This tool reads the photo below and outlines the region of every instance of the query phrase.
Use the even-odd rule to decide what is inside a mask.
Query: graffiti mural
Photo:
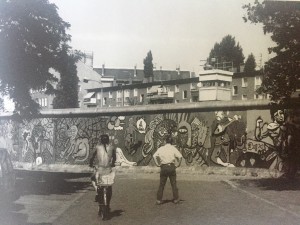
[[[284,166],[283,159],[287,157],[287,139],[286,135],[287,133],[286,120],[287,116],[284,109],[281,109],[277,107],[271,107],[270,112],[271,122],[265,122],[261,116],[258,116],[255,122],[254,138],[247,138],[243,153],[237,162],[238,166],[250,167],[269,168],[267,169],[282,171]]]
[[[13,160],[18,160],[18,126],[17,124],[12,122],[13,121],[0,121],[0,148],[4,148],[8,150],[8,152]]]
[[[260,167],[281,170],[283,166],[283,161],[286,154],[286,111],[278,108],[271,108],[267,110],[222,111],[166,113],[160,114],[96,116],[83,116],[79,117],[39,118],[19,124],[5,119],[0,119],[0,144],[6,148],[14,161],[37,163],[39,158],[39,163],[88,164],[101,134],[108,134],[112,143],[117,148],[118,162],[121,165],[131,166],[135,165],[142,166],[154,166],[152,156],[158,148],[164,144],[167,136],[172,135],[174,143],[182,154],[184,159],[182,166],[196,166],[205,167],[210,166],[237,167]]]
[[[43,162],[48,164],[55,162],[54,158],[53,137],[53,131],[54,125],[51,118],[44,118],[42,119],[36,119],[29,122],[25,121],[21,126],[21,133],[23,146],[21,152],[22,158],[24,162],[36,162],[37,158],[42,159]]]

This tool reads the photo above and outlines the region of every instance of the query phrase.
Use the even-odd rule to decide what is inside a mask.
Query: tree
[[[266,63],[264,69],[264,77],[260,91],[271,95],[271,100],[283,103],[289,100],[292,93],[295,92],[299,85],[300,75],[300,37],[299,33],[300,27],[300,2],[280,1],[265,1],[260,3],[257,1],[253,4],[244,5],[243,7],[246,11],[246,15],[244,17],[245,22],[249,21],[252,23],[262,23],[264,34],[271,34],[271,38],[277,46],[268,48],[270,53],[275,53],[275,56]]]
[[[255,72],[256,64],[255,58],[253,54],[251,53],[248,57],[245,63],[244,72],[247,73],[251,73]]]
[[[55,68],[60,59],[57,55],[62,51],[62,47],[70,41],[71,36],[66,34],[66,30],[70,27],[69,23],[63,21],[59,16],[55,4],[48,3],[48,0],[28,0],[24,1],[18,0],[0,0],[0,86],[0,90],[3,95],[9,95],[14,102],[16,113],[26,117],[33,116],[39,112],[39,105],[31,97],[30,90],[39,90],[46,89],[47,94],[53,93],[54,89],[52,84],[59,80],[53,74],[49,72],[49,68]]]
[[[228,63],[232,63],[234,68],[235,67],[239,70],[241,64],[243,64],[244,60],[243,50],[239,44],[240,43],[236,43],[235,38],[230,35],[228,35],[224,37],[220,43],[215,43],[214,47],[211,50],[209,56],[209,63],[216,68],[219,68],[227,65],[228,67]]]
[[[78,83],[79,79],[77,75],[77,69],[76,62],[81,58],[82,54],[76,51],[72,54],[69,55],[69,46],[65,45],[62,50],[58,56],[60,62],[57,66],[57,70],[60,74],[60,80],[57,86],[57,90],[55,90],[55,97],[53,100],[53,109],[64,108],[79,108],[78,99]]]
[[[147,55],[143,62],[144,62],[144,73],[146,78],[153,77],[153,63],[152,61],[153,59],[151,51],[150,50],[147,54]]]

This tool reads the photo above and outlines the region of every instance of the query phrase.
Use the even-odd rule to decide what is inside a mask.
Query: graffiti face
[[[274,119],[277,123],[281,124],[285,121],[285,117],[284,112],[283,110],[277,110],[274,114]]]
[[[177,127],[175,121],[169,119],[166,119],[161,122],[161,124],[160,122],[154,130],[154,138],[161,143],[165,140],[166,136],[172,134],[176,133]]]
[[[183,147],[185,147],[186,146],[191,147],[192,143],[192,133],[191,126],[188,122],[184,121],[183,121],[179,123],[178,128],[178,144]]]
[[[140,133],[144,134],[146,131],[146,123],[144,119],[142,118],[138,120],[136,124],[137,128],[139,132]]]
[[[76,138],[78,131],[77,126],[74,125],[70,127],[71,128],[67,130],[67,136],[72,140],[74,140]]]
[[[217,120],[221,120],[225,118],[225,114],[226,115],[224,111],[216,111],[215,114]]]

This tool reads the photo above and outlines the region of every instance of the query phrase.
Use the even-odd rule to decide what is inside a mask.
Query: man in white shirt
[[[162,204],[162,200],[164,188],[167,180],[169,177],[172,188],[173,194],[173,201],[175,204],[179,203],[179,199],[178,190],[176,182],[176,167],[179,167],[182,159],[182,155],[181,154],[176,147],[172,145],[172,138],[173,137],[169,136],[166,139],[166,144],[158,149],[158,150],[154,153],[153,158],[156,164],[156,165],[161,167],[160,176],[160,183],[159,188],[157,194],[157,199],[156,204],[158,205]]]

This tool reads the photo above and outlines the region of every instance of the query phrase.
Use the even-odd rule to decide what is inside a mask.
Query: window
[[[187,91],[185,89],[183,92],[183,99],[187,99]]]
[[[130,95],[130,90],[125,90],[124,92],[124,96],[125,98],[128,97],[129,99]]]
[[[40,99],[36,99],[36,100],[41,107],[47,107],[48,105],[48,101],[47,100],[49,99],[45,98],[38,98]]]
[[[117,93],[117,98],[122,98],[122,90],[118,90]]]
[[[197,90],[197,83],[191,83],[191,90]]]
[[[103,99],[103,105],[106,105],[107,103],[107,98],[105,96]]]
[[[261,76],[256,76],[255,79],[255,85],[259,85],[259,87],[262,83],[262,81]]]
[[[138,89],[136,88],[135,87],[134,91],[133,95],[134,93],[134,97],[137,97],[138,95]]]
[[[263,95],[259,94],[255,94],[254,97],[254,99],[261,99],[259,100],[263,99]]]
[[[144,102],[144,94],[141,94],[140,97],[140,102]]]
[[[112,98],[113,94],[112,91],[109,91],[109,98]]]
[[[179,103],[179,100],[177,99],[175,99],[175,103]]]
[[[179,91],[179,85],[175,85],[175,92],[178,93]]]
[[[238,93],[238,86],[233,86],[233,95],[237,95]]]
[[[247,87],[248,85],[248,83],[247,78],[242,78],[242,87]]]
[[[100,97],[102,97],[100,92],[97,92],[97,98],[98,100],[102,98]]]
[[[242,95],[242,100],[247,100],[247,95]]]

